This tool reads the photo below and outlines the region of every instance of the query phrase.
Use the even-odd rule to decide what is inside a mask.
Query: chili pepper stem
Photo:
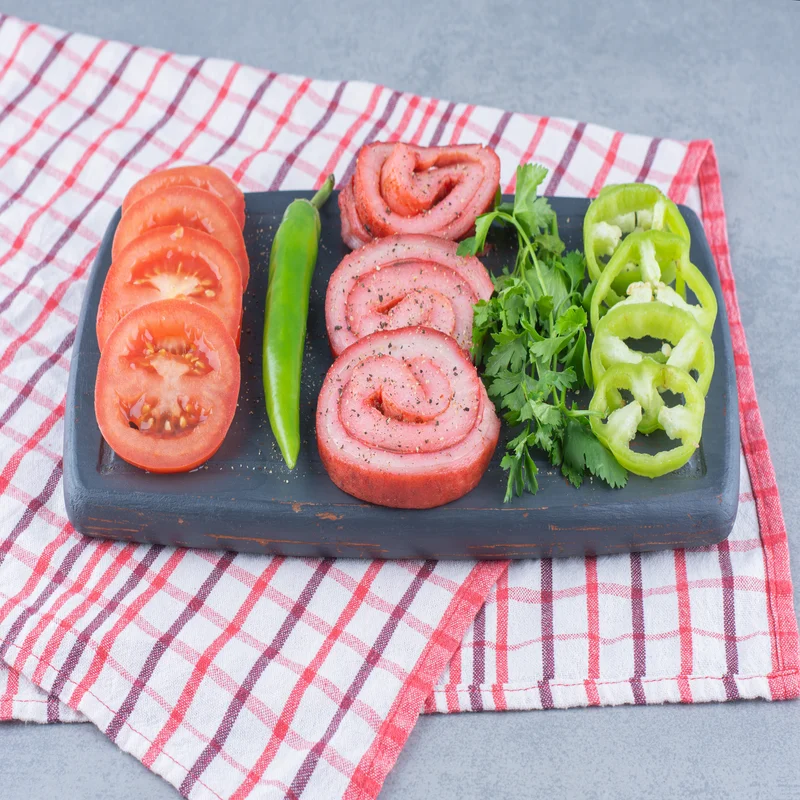
[[[334,187],[335,181],[335,176],[330,174],[321,187],[312,198],[310,201],[315,208],[319,210],[325,203],[328,199]]]

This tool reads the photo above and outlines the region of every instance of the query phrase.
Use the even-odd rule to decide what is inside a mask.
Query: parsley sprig
[[[515,266],[494,279],[495,291],[489,301],[480,301],[475,307],[473,327],[473,355],[487,385],[487,391],[499,407],[507,424],[521,429],[509,442],[500,466],[509,473],[505,501],[526,491],[534,493],[538,490],[537,469],[531,451],[540,448],[576,487],[580,486],[587,471],[616,488],[626,485],[627,473],[595,437],[588,423],[589,411],[579,409],[574,401],[568,403],[568,393],[592,385],[586,333],[587,316],[583,306],[586,267],[584,257],[578,250],[567,253],[559,235],[556,215],[546,198],[536,194],[548,170],[539,164],[527,164],[518,168],[514,202],[503,202],[476,220],[476,235],[461,242],[458,255],[475,255],[483,250],[493,221],[515,227],[519,244]]]

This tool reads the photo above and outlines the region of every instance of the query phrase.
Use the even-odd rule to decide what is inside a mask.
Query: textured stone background
[[[777,473],[791,542],[797,602],[800,579],[800,496],[798,419],[800,294],[798,288],[800,77],[800,1],[782,0],[722,4],[706,0],[606,0],[602,3],[483,0],[403,0],[397,4],[376,0],[291,0],[279,3],[262,0],[2,0],[3,12],[65,28],[186,53],[227,58],[279,71],[331,79],[362,79],[425,95],[596,122],[625,131],[679,138],[714,138],[720,160],[734,270],[766,428]],[[750,702],[706,706],[625,708],[421,718],[381,798],[568,798],[572,800],[649,800],[694,797],[736,800],[793,800],[800,797],[800,705]],[[0,724],[0,798],[10,800],[175,798],[178,793],[87,725],[43,726]]]

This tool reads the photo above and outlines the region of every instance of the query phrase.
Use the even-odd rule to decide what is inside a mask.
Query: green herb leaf
[[[524,288],[520,286],[515,286],[504,291],[501,317],[504,327],[509,328],[513,328],[518,325],[523,314],[527,311]]]
[[[474,306],[473,327],[476,328],[484,329],[496,320],[495,307],[494,301],[479,300]]]
[[[529,351],[532,357],[546,362],[552,359],[568,345],[571,340],[572,336],[556,336],[532,343],[529,347]]]
[[[525,270],[525,278],[530,285],[532,293],[537,299],[544,295],[548,295],[552,298],[553,310],[558,310],[570,294],[567,285],[568,280],[565,274],[555,269],[550,268],[539,262],[539,270],[531,268]]]
[[[536,310],[541,318],[547,318],[553,311],[554,306],[553,297],[550,295],[542,295],[536,299]]]
[[[491,335],[496,343],[487,361],[485,371],[487,375],[495,375],[502,370],[509,369],[513,372],[520,371],[527,357],[526,344],[524,337],[512,331],[502,331]]]
[[[573,369],[568,368],[558,371],[544,371],[539,373],[539,379],[541,384],[549,387],[558,392],[575,388],[580,388],[576,373]]]
[[[591,388],[591,371],[585,330],[582,329],[574,343],[563,358],[562,362],[566,368],[571,368],[575,373],[577,377],[577,381],[579,385],[585,384]]]
[[[586,271],[586,265],[584,256],[579,250],[573,250],[566,254],[561,261],[559,265],[568,276],[570,280],[570,292],[578,291],[583,282]]]
[[[595,281],[591,281],[586,286],[583,292],[581,303],[584,309],[589,312],[591,308],[591,303],[593,294],[597,285]]]
[[[593,375],[585,331],[584,330],[582,338],[581,367],[581,373],[586,386],[590,389],[594,389],[593,379]],[[579,370],[575,369],[576,373]]]
[[[474,256],[483,251],[488,233],[491,226],[497,217],[497,211],[493,211],[477,217],[475,225],[475,236],[467,238],[460,243],[457,249],[457,256]]]
[[[521,411],[520,416],[521,420],[530,419],[534,419],[544,427],[558,427],[562,420],[562,411],[558,407],[540,400],[529,400]]]
[[[567,423],[564,440],[563,462],[561,466],[563,474],[576,486],[580,486],[585,469],[615,488],[624,487],[627,481],[627,472],[617,462],[612,455],[594,435],[587,422],[572,417]]]
[[[571,336],[584,330],[588,322],[586,313],[581,306],[572,305],[558,317],[555,323],[555,332],[562,336]]]
[[[492,223],[497,217],[497,212],[492,212],[478,217],[475,224],[476,231],[475,235],[477,252],[483,251],[488,233]]]
[[[457,250],[457,256],[474,256],[483,251],[488,233],[492,223],[497,219],[498,213],[496,210],[477,217],[475,224],[475,235],[466,239],[459,243]]]
[[[516,167],[516,186],[514,202],[514,214],[532,209],[537,200],[537,190],[548,174],[548,170],[540,164],[530,163]]]
[[[518,411],[526,401],[529,395],[536,392],[536,383],[533,378],[522,371],[500,370],[497,375],[491,378],[487,390],[490,397],[498,398],[502,407],[514,411]]]
[[[514,202],[505,201],[500,203],[497,207],[496,210],[505,214],[512,215],[514,214]]]
[[[501,461],[501,467],[509,472],[504,502],[508,502],[516,495],[520,495],[527,491],[535,494],[538,489],[538,483],[537,478],[538,470],[530,454],[529,447],[529,430],[527,426],[523,432],[508,444],[508,451]]]
[[[457,251],[457,255],[461,257],[474,256],[479,252],[480,248],[477,247],[477,241],[475,236],[469,237],[463,240],[458,244]]]
[[[535,237],[539,249],[557,256],[561,254],[565,247],[564,243],[557,235],[551,234],[541,234]]]

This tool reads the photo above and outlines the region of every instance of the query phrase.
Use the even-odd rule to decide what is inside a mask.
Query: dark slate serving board
[[[302,448],[296,469],[289,473],[274,442],[265,413],[260,364],[263,315],[269,252],[274,231],[290,199],[312,193],[249,193],[245,234],[252,272],[245,300],[241,346],[242,380],[238,411],[224,444],[211,461],[193,473],[163,476],[148,474],[117,458],[101,437],[92,407],[98,355],[94,323],[119,213],[112,219],[90,276],[76,338],[67,396],[64,459],[64,488],[68,515],[76,529],[88,535],[173,545],[304,556],[451,558],[520,558],[612,553],[698,546],[719,542],[729,534],[737,511],[739,480],[739,434],[736,384],[729,329],[717,274],[699,218],[689,209],[681,208],[692,235],[691,258],[710,281],[718,297],[720,310],[713,336],[718,363],[708,396],[702,446],[682,470],[653,481],[632,476],[625,490],[613,490],[596,480],[574,489],[559,473],[540,461],[540,493],[502,504],[506,477],[499,466],[506,429],[491,466],[476,490],[445,507],[422,511],[395,510],[368,505],[341,492],[331,483],[319,459],[314,432],[314,413],[319,387],[332,360],[325,331],[324,298],[328,277],[346,252],[341,242],[338,208],[334,198],[323,208],[321,249],[312,289],[302,395]],[[581,247],[581,227],[588,200],[551,198],[567,248]],[[492,271],[514,261],[514,241],[501,241],[484,261]]]

